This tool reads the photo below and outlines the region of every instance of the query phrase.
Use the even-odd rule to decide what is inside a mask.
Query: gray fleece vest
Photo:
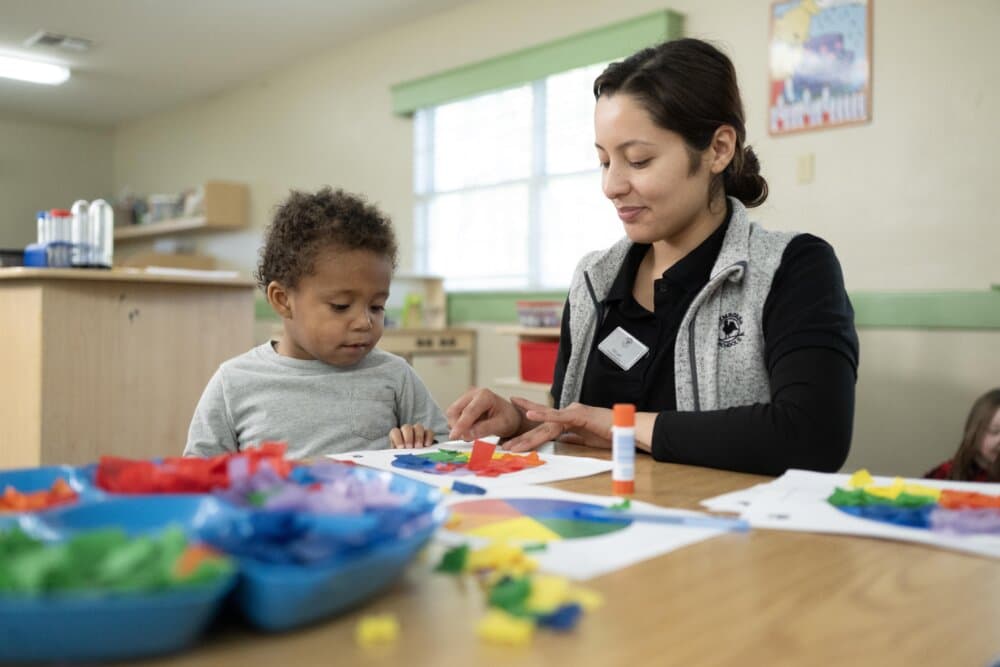
[[[682,321],[677,335],[674,357],[677,411],[704,411],[771,401],[769,383],[764,361],[763,308],[785,247],[797,233],[768,231],[749,221],[746,209],[738,200],[731,198],[732,216],[723,243],[707,284],[695,298]],[[578,263],[569,292],[571,355],[567,364],[560,400],[560,407],[579,400],[585,371],[605,299],[620,269],[631,242],[625,237],[609,249],[588,254]]]

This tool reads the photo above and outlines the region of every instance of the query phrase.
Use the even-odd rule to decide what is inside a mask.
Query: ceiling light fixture
[[[67,67],[7,56],[0,55],[0,77],[48,85],[60,85],[70,78],[70,71]]]

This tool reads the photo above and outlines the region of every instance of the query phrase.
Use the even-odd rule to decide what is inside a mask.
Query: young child
[[[973,405],[966,422],[963,439],[953,458],[941,464],[926,474],[926,478],[960,480],[980,482],[1000,482],[1000,402],[1000,388],[995,388],[980,396]]]
[[[445,417],[411,367],[402,358],[375,348],[383,332],[385,306],[398,250],[390,220],[360,197],[327,187],[314,194],[293,191],[278,209],[266,235],[255,277],[273,309],[283,320],[281,341],[266,343],[222,364],[206,386],[192,420],[184,455],[211,456],[274,440],[288,443],[288,457],[299,459],[359,449],[426,446],[449,431]]]

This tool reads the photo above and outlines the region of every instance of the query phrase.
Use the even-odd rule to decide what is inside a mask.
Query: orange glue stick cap
[[[632,404],[614,404],[613,409],[613,425],[620,427],[634,427],[635,423],[635,406]]]

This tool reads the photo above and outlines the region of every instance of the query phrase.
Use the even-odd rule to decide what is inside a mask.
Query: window
[[[567,71],[520,86],[418,110],[414,116],[415,155],[415,265],[418,271],[444,276],[449,290],[506,289],[548,289],[568,287],[575,265],[585,252],[607,247],[623,235],[611,205],[601,191],[599,162],[593,144],[593,81],[605,66],[600,64]]]

